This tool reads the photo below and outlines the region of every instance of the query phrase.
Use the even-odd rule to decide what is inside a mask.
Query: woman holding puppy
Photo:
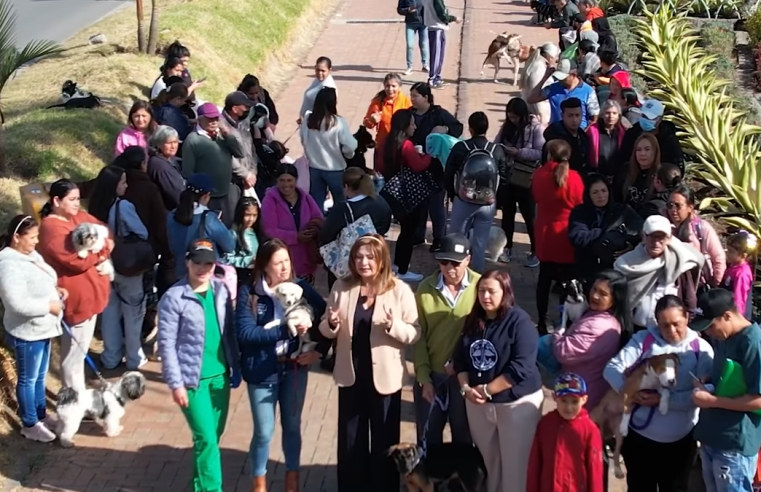
[[[375,492],[399,492],[399,476],[391,460],[387,458],[387,448],[400,442],[401,392],[405,373],[404,352],[406,346],[414,344],[421,334],[415,297],[410,287],[392,274],[389,247],[379,234],[371,234],[359,238],[351,248],[349,264],[352,275],[348,279],[336,281],[330,294],[327,312],[319,327],[322,334],[331,339],[336,339],[336,361],[333,374],[338,387],[338,445],[337,468],[339,492],[354,492],[365,489]]]
[[[288,246],[280,239],[271,239],[260,246],[255,260],[251,285],[243,285],[239,292],[236,313],[236,331],[241,353],[242,375],[247,384],[250,403],[254,421],[254,430],[249,453],[254,492],[266,492],[266,475],[270,443],[274,434],[276,406],[280,408],[283,453],[286,467],[285,492],[298,492],[301,443],[301,418],[307,385],[309,367],[328,351],[330,344],[323,340],[313,351],[297,354],[299,340],[291,336],[285,323],[285,313],[279,300],[275,297],[274,290],[287,282],[303,291],[302,297],[314,312],[312,327],[298,326],[299,334],[308,332],[312,341],[321,341],[317,325],[325,310],[325,301],[306,281],[295,278]]]

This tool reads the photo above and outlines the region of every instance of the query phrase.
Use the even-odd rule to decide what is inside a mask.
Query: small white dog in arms
[[[299,355],[313,350],[318,343],[312,341],[307,330],[302,334],[297,333],[299,327],[311,328],[313,326],[314,312],[303,297],[303,289],[298,284],[291,282],[285,282],[280,284],[274,289],[274,293],[285,313],[285,321],[291,336],[299,338],[299,347],[290,357],[295,358]],[[275,320],[269,324],[275,323],[276,327],[280,320]],[[268,324],[264,329],[274,328]]]
[[[98,254],[105,248],[110,234],[108,228],[100,224],[86,223],[82,223],[75,228],[71,234],[72,242],[75,250],[80,258],[85,258],[91,253]],[[107,275],[112,282],[114,279],[114,270],[113,265],[109,259],[98,264],[96,268],[101,275]]]
[[[127,402],[139,399],[145,392],[146,379],[139,371],[131,371],[125,373],[117,383],[108,383],[100,388],[87,389],[83,392],[79,392],[73,388],[65,387],[60,390],[57,397],[56,409],[58,420],[56,432],[63,447],[72,447],[74,443],[73,438],[78,431],[83,418],[88,415],[94,417],[96,421],[104,430],[107,436],[112,437],[118,436],[122,430],[121,419],[125,414],[125,407]]]

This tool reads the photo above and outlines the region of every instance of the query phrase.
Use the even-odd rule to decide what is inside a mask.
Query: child
[[[757,242],[756,237],[747,231],[740,231],[729,238],[727,242],[727,268],[720,286],[734,293],[734,300],[739,312],[748,320],[752,319],[752,297],[753,271],[749,260],[755,253]]]
[[[529,460],[526,492],[603,492],[603,445],[600,431],[590,418],[584,407],[587,400],[586,381],[576,374],[564,372],[555,381],[553,398],[557,405],[557,409],[543,416],[538,424]]]
[[[254,262],[260,243],[259,221],[260,206],[254,197],[242,197],[237,204],[231,229],[236,238],[235,252],[226,254],[224,258],[226,263],[236,268],[238,287],[247,283],[250,279]]]

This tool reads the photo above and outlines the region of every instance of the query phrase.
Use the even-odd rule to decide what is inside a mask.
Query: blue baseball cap
[[[572,396],[582,397],[587,395],[587,386],[585,380],[577,374],[573,373],[562,373],[556,380],[554,386],[554,393],[555,397]]]
[[[186,188],[191,190],[196,193],[201,195],[215,191],[213,183],[211,176],[205,173],[199,173],[191,176],[187,179]]]

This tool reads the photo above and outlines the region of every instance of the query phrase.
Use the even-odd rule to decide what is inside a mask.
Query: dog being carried
[[[107,227],[101,224],[87,223],[81,223],[71,233],[72,245],[80,258],[86,258],[90,253],[99,254],[106,246],[110,233]],[[114,279],[114,268],[112,262],[107,259],[96,266],[96,270],[102,275],[107,275],[112,282]]]
[[[317,343],[312,340],[307,330],[302,334],[297,333],[299,327],[311,328],[313,326],[314,312],[303,296],[303,288],[297,284],[292,282],[283,282],[274,288],[274,295],[278,300],[285,312],[285,319],[290,335],[299,339],[299,345],[297,349],[290,357],[294,359],[303,353],[310,352],[316,347]],[[268,324],[263,328],[268,329],[274,327]],[[274,320],[270,324],[274,323],[279,324],[280,320]]]

